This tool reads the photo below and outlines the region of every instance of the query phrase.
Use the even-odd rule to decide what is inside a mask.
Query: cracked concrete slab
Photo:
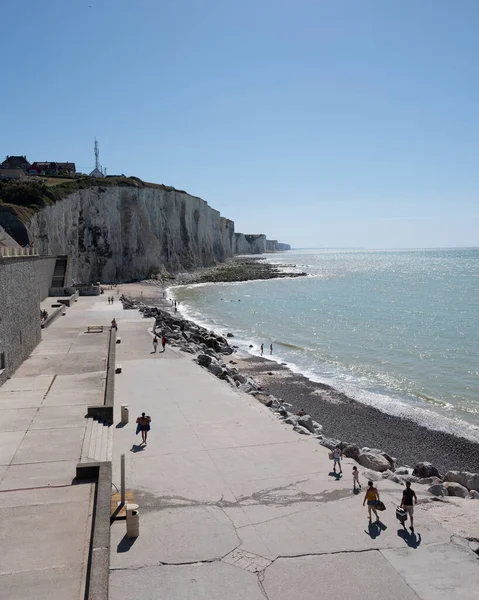
[[[397,549],[383,550],[382,554],[403,579],[417,594],[423,600],[436,600],[441,597],[450,600],[477,600],[479,589],[479,561],[474,553],[450,543],[443,544],[432,544],[422,545],[416,548],[410,547]]]
[[[0,490],[23,489],[36,487],[60,485],[70,485],[75,477],[77,461],[66,460],[64,461],[56,461],[41,463],[35,463],[12,465],[7,467],[4,475],[0,483]]]
[[[154,565],[159,563],[178,564],[190,562],[217,560],[229,553],[241,543],[231,522],[219,508],[194,507],[190,508],[141,511],[141,537],[129,548],[129,540],[124,539],[126,528],[125,522],[116,522],[111,529],[111,567],[122,567],[126,568],[139,566]]]
[[[371,550],[363,553],[347,553],[319,556],[305,556],[293,559],[277,559],[265,572],[263,586],[269,599],[280,600],[317,600],[322,597],[331,600],[364,600],[364,598],[381,598],[386,595],[389,600],[418,600],[416,595],[378,551]]]
[[[3,391],[3,386],[0,390],[0,410],[39,407],[42,403],[47,390],[32,390],[24,391],[20,390],[10,391]]]
[[[113,600],[129,600],[133,597],[143,600],[156,600],[161,597],[170,600],[266,600],[260,588],[257,575],[231,565],[218,562],[218,563],[175,566],[148,567],[136,570],[113,570],[110,579],[110,595]],[[134,596],[130,594],[135,589]]]

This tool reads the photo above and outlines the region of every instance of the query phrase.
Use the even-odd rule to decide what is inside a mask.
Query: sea
[[[479,442],[479,248],[447,249],[373,250],[308,249],[265,255],[261,258],[286,270],[306,272],[307,277],[233,283],[202,284],[173,288],[173,294],[180,302],[180,311],[185,317],[219,333],[231,332],[240,352],[259,355],[263,343],[265,357],[287,365],[293,371],[304,375],[313,381],[325,383],[359,401],[390,414],[411,419],[430,428],[449,432]]]

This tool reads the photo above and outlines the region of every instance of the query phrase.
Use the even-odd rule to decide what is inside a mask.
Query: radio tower
[[[95,137],[94,147],[95,161],[95,169],[101,172],[101,170],[99,160],[99,146],[98,142]]]

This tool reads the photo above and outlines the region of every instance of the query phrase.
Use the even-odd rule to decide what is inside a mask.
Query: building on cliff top
[[[29,167],[28,172],[31,175],[37,175],[52,176],[65,175],[74,176],[76,171],[75,163],[71,162],[50,162],[35,162]]]
[[[26,156],[6,156],[6,158],[0,165],[0,169],[21,169],[25,173],[27,173],[30,166],[30,164],[26,158]]]

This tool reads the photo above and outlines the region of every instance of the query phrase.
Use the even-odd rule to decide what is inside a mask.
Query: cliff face
[[[144,183],[134,178],[122,178],[119,182],[90,182],[82,180],[72,183],[76,187],[56,191],[56,196],[48,190],[42,193],[51,195],[46,200],[53,203],[41,209],[27,220],[8,210],[0,211],[0,222],[22,245],[33,244],[40,254],[70,256],[70,276],[77,282],[110,282],[145,278],[158,271],[165,270],[175,272],[213,265],[237,254],[261,254],[268,251],[278,251],[280,245],[275,241],[267,241],[265,234],[247,235],[234,232],[234,223],[223,217],[203,200],[172,188]]]
[[[147,277],[152,272],[163,266],[169,271],[179,271],[201,266],[208,266],[224,260],[233,254],[234,222],[224,218],[201,199],[181,192],[150,188],[118,187],[107,188],[95,187],[76,191],[63,200],[36,213],[27,224],[28,234],[41,254],[69,254],[72,277],[78,281],[116,281]]]
[[[233,254],[263,254],[266,250],[266,236],[263,234],[249,234],[235,233],[234,237]]]

